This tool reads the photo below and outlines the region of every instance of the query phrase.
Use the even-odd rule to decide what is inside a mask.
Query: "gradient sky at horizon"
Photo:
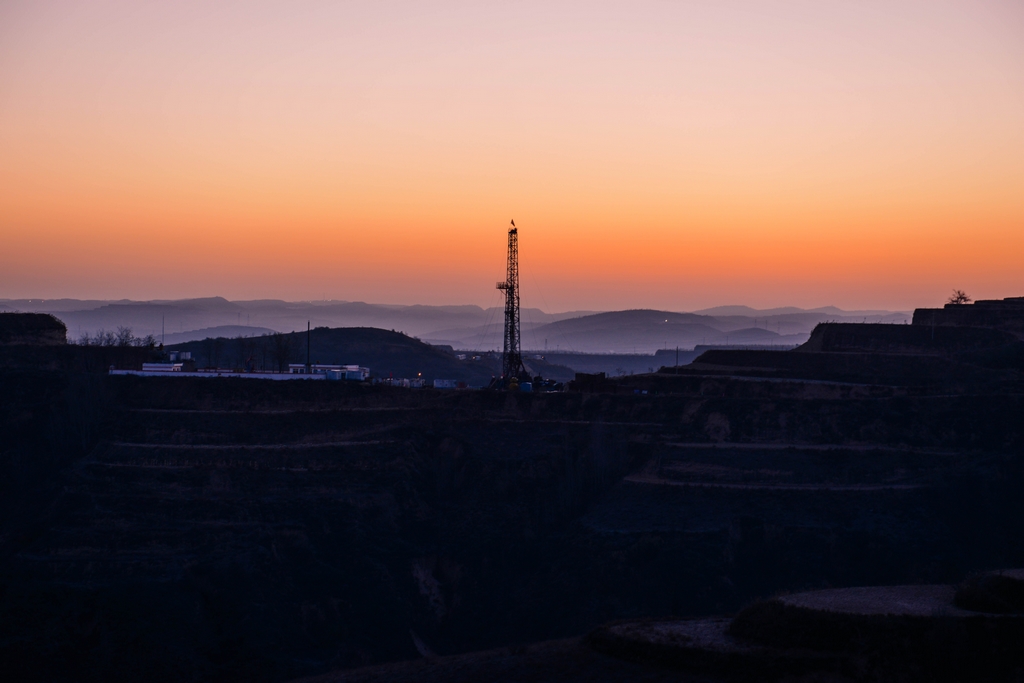
[[[955,286],[986,299],[1024,294],[1024,4],[1019,1],[855,2],[722,0],[714,2],[579,3],[539,2],[0,2],[0,298],[171,298],[220,295],[230,298],[339,299],[392,303],[496,305],[504,271],[505,229],[512,217],[520,228],[524,304],[551,311],[648,307],[688,311],[721,304],[901,309],[940,304]]]

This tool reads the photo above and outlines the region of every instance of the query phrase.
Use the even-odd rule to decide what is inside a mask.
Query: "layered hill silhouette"
[[[255,337],[278,333],[274,329],[263,327],[243,325],[221,325],[213,327],[205,328],[182,333],[174,333],[163,335],[162,340],[165,345],[174,345],[207,338],[224,338]]]
[[[161,332],[189,337],[178,342],[206,338],[206,329],[229,325],[254,327],[284,332],[304,330],[308,321],[315,327],[374,327],[399,331],[418,337],[439,329],[463,329],[484,325],[496,319],[500,321],[500,311],[471,305],[453,306],[391,305],[344,301],[308,301],[292,302],[273,300],[230,301],[221,297],[208,297],[182,300],[114,301],[43,300],[39,299],[0,300],[0,310],[52,313],[66,324],[71,337],[76,338],[83,332],[93,334],[100,329],[115,329],[119,326],[131,327],[137,335],[151,334],[159,338]],[[528,308],[522,312],[530,321],[547,322],[582,314],[578,312],[551,314]]]
[[[549,340],[556,340],[559,347],[573,349],[586,348],[590,350],[617,353],[641,350],[645,352],[676,347],[691,348],[700,344],[780,344],[793,343],[797,340],[766,329],[751,327],[723,331],[714,317],[685,313],[675,313],[653,310],[631,310],[596,314],[542,325],[534,330],[534,335]]]
[[[218,297],[193,299],[144,301],[0,300],[0,310],[51,313],[64,322],[72,339],[99,331],[130,327],[137,336],[151,335],[169,344],[197,340],[212,336],[257,336],[268,331],[288,332],[305,330],[308,321],[315,327],[370,327],[398,331],[433,344],[468,350],[501,349],[503,310],[476,306],[403,306],[344,301],[289,302],[277,300],[232,301]],[[522,338],[524,350],[594,353],[650,353],[667,348],[691,349],[698,345],[793,345],[805,342],[815,325],[822,322],[908,323],[909,313],[881,311],[844,311],[833,306],[808,310],[791,307],[761,310],[743,306],[725,306],[692,313],[646,310],[601,312],[583,311],[548,313],[535,308],[522,309]]]

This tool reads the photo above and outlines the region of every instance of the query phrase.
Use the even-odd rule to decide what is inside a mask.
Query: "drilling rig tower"
[[[518,241],[517,228],[512,220],[508,233],[508,256],[506,281],[497,283],[497,289],[505,291],[504,343],[502,359],[502,380],[507,383],[513,378],[518,378],[525,373],[521,355],[520,340],[520,296],[518,270]]]

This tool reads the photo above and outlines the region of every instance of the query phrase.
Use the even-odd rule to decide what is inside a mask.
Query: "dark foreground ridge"
[[[0,667],[17,680],[286,680],[323,674],[331,680],[721,680],[742,669],[705,669],[699,662],[739,656],[767,657],[756,671],[818,677],[822,662],[854,662],[827,675],[857,680],[924,680],[915,645],[873,658],[871,651],[735,632],[730,624],[745,623],[759,633],[801,633],[790,595],[861,586],[963,585],[948,609],[983,610],[1013,618],[1020,597],[984,571],[1024,566],[1023,388],[1020,341],[997,326],[923,337],[920,325],[841,326],[819,328],[810,347],[791,352],[709,351],[688,367],[587,383],[563,394],[416,390],[342,382],[257,382],[245,379],[151,378],[106,375],[110,363],[145,361],[146,348],[12,345],[0,350]],[[605,631],[616,638],[697,643],[697,669],[594,645]],[[790,662],[813,662],[806,674],[788,668]]]

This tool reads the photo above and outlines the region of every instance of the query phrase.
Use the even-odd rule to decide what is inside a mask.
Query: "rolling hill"
[[[353,328],[316,328],[310,332],[310,362],[318,363],[358,364],[369,368],[375,377],[411,378],[419,376],[428,381],[435,379],[453,379],[465,381],[472,386],[485,386],[499,369],[499,362],[494,358],[485,355],[478,360],[460,360],[452,354],[401,333],[373,328],[357,327]],[[212,338],[168,346],[167,351],[190,351],[198,367],[242,368],[251,357],[257,369],[281,369],[289,363],[302,363],[306,361],[306,332],[247,338]]]
[[[770,330],[749,326],[745,328],[723,331],[714,317],[652,310],[631,310],[596,314],[542,325],[532,331],[534,339],[547,340],[547,348],[596,351],[608,353],[652,353],[659,349],[680,348],[691,349],[698,344],[789,344],[794,342]],[[524,337],[529,343],[529,338],[524,332]]]

